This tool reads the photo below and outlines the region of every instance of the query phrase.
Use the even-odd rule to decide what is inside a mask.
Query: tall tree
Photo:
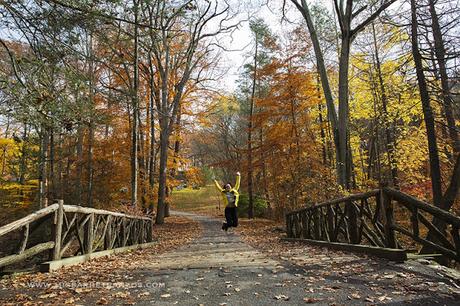
[[[226,2],[214,1],[203,2],[192,0],[186,1],[179,5],[160,0],[150,4],[152,22],[157,31],[153,32],[154,38],[150,43],[155,62],[155,66],[158,72],[159,98],[157,102],[157,110],[159,115],[160,135],[160,148],[158,202],[156,220],[158,224],[164,223],[167,181],[167,166],[170,137],[173,131],[175,122],[185,87],[201,61],[212,52],[212,39],[222,33],[231,31],[237,25],[229,23],[233,17],[229,6]],[[207,27],[215,21],[219,27],[212,29]]]
[[[262,19],[258,19],[250,22],[250,28],[254,36],[254,49],[252,73],[252,83],[251,94],[249,100],[248,128],[247,145],[248,163],[247,186],[249,201],[248,216],[250,219],[254,217],[253,174],[253,125],[254,107],[256,96],[256,92],[257,78],[260,58],[259,57],[259,53],[260,45],[263,44],[264,37],[267,35],[268,31],[267,27]]]
[[[138,111],[139,105],[139,24],[139,0],[133,0],[134,22],[134,32],[133,36],[134,40],[133,72],[133,84],[131,96],[132,96],[132,132],[131,155],[131,205],[137,206],[138,202],[138,189],[139,161],[138,157],[139,135],[139,115]]]
[[[431,25],[433,34],[434,46],[434,51],[441,83],[441,96],[444,114],[447,122],[448,132],[452,142],[452,146],[455,154],[460,154],[460,142],[454,116],[452,104],[453,104],[453,99],[450,91],[449,80],[447,69],[447,53],[445,43],[443,37],[444,37],[436,7],[436,0],[429,0],[429,10],[431,18]]]
[[[349,148],[349,78],[349,73],[350,55],[352,44],[358,34],[362,31],[386,9],[397,0],[384,1],[380,4],[370,3],[360,3],[360,1],[352,0],[342,1],[334,0],[334,8],[339,22],[341,37],[339,63],[338,116],[335,109],[332,92],[323,54],[314,23],[312,19],[309,6],[305,0],[290,0],[302,14],[307,24],[317,61],[317,68],[320,75],[328,112],[328,116],[332,126],[336,151],[337,167],[337,175],[339,184],[345,188],[351,188],[351,179],[352,157]],[[366,18],[359,20],[360,15],[370,7],[368,6],[376,6],[371,14]]]

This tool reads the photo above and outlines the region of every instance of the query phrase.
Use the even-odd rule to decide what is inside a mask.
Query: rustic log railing
[[[286,225],[288,238],[300,238],[335,243],[358,244],[384,248],[393,248],[403,249],[413,245],[428,247],[434,251],[456,261],[460,262],[460,218],[448,212],[396,190],[389,188],[384,188],[335,200],[290,212],[286,214]],[[441,230],[432,223],[435,218],[444,226]],[[426,236],[429,231],[435,239],[427,240]]]
[[[24,261],[40,253],[48,251],[47,260],[58,260],[64,257],[70,257],[78,255],[90,254],[97,251],[107,250],[151,242],[152,238],[152,219],[140,216],[135,216],[103,210],[77,206],[64,205],[62,200],[54,204],[4,226],[0,228],[0,239],[7,238],[8,246],[2,247],[3,256],[0,260],[0,268]],[[11,242],[18,244],[12,247]]]

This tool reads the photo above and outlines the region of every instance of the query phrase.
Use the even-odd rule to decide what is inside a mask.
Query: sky
[[[248,54],[250,54],[254,47],[252,34],[249,28],[249,19],[262,18],[268,24],[272,32],[278,36],[284,36],[292,25],[282,21],[282,0],[269,0],[267,6],[267,0],[247,0],[236,2],[244,3],[240,10],[239,18],[245,20],[238,29],[232,34],[231,38],[224,39],[226,47],[235,50],[224,52],[222,59],[222,65],[229,70],[220,82],[225,91],[230,92],[234,91],[237,86],[237,81],[242,71],[243,65],[249,61]],[[288,2],[286,14],[290,21],[300,23],[304,22],[299,11],[289,4],[290,0]],[[308,3],[320,3],[332,11],[332,0],[313,0]]]
[[[222,57],[222,63],[223,69],[228,69],[228,71],[223,78],[221,85],[226,91],[231,92],[237,88],[237,80],[242,72],[243,65],[249,61],[248,55],[250,54],[254,47],[253,40],[253,36],[249,28],[249,19],[263,18],[274,33],[279,35],[282,34],[283,26],[281,23],[281,17],[282,17],[279,5],[265,5],[266,1],[262,0],[258,0],[256,1],[247,1],[252,3],[245,7],[241,8],[243,10],[240,14],[239,18],[243,21],[237,30],[232,33],[231,37],[226,37],[223,39],[227,49],[231,49],[231,51],[224,51]]]

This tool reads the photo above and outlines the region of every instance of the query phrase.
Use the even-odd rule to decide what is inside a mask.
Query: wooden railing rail
[[[6,252],[2,248],[3,254],[0,263],[0,268],[23,261],[40,253],[49,251],[48,260],[58,260],[64,257],[70,257],[80,254],[89,254],[96,251],[105,250],[151,242],[152,238],[152,228],[153,222],[151,218],[131,215],[85,207],[66,205],[61,200],[56,204],[49,206],[4,226],[0,227],[0,239],[9,238],[8,242],[17,242],[17,246],[9,248]],[[14,237],[5,237],[9,234],[17,236]]]
[[[286,213],[286,226],[288,238],[299,238],[329,242],[336,242],[348,244],[360,244],[383,248],[405,248],[407,239],[419,245],[428,247],[438,253],[460,262],[460,218],[448,212],[396,190],[389,188],[384,188],[365,193],[357,194]],[[443,224],[442,228],[433,224],[433,219],[440,220]],[[429,231],[435,239],[427,240],[426,236]]]

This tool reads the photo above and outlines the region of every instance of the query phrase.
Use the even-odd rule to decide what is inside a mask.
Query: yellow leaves
[[[18,152],[20,147],[19,147],[18,143],[13,140],[14,139],[6,138],[0,138],[0,150],[6,150],[12,153]]]
[[[405,183],[411,183],[416,184],[425,181],[426,179],[424,168],[428,166],[428,152],[424,127],[422,124],[422,126],[410,128],[403,136],[398,143],[396,154],[396,158],[401,175],[403,175]]]
[[[189,167],[185,172],[186,179],[188,184],[192,186],[200,186],[204,184],[205,183],[205,179],[201,169],[194,167]]]
[[[240,108],[240,106],[237,100],[234,96],[222,96],[218,101],[218,105],[221,111],[222,111],[225,113],[231,112],[235,112],[239,110]]]

